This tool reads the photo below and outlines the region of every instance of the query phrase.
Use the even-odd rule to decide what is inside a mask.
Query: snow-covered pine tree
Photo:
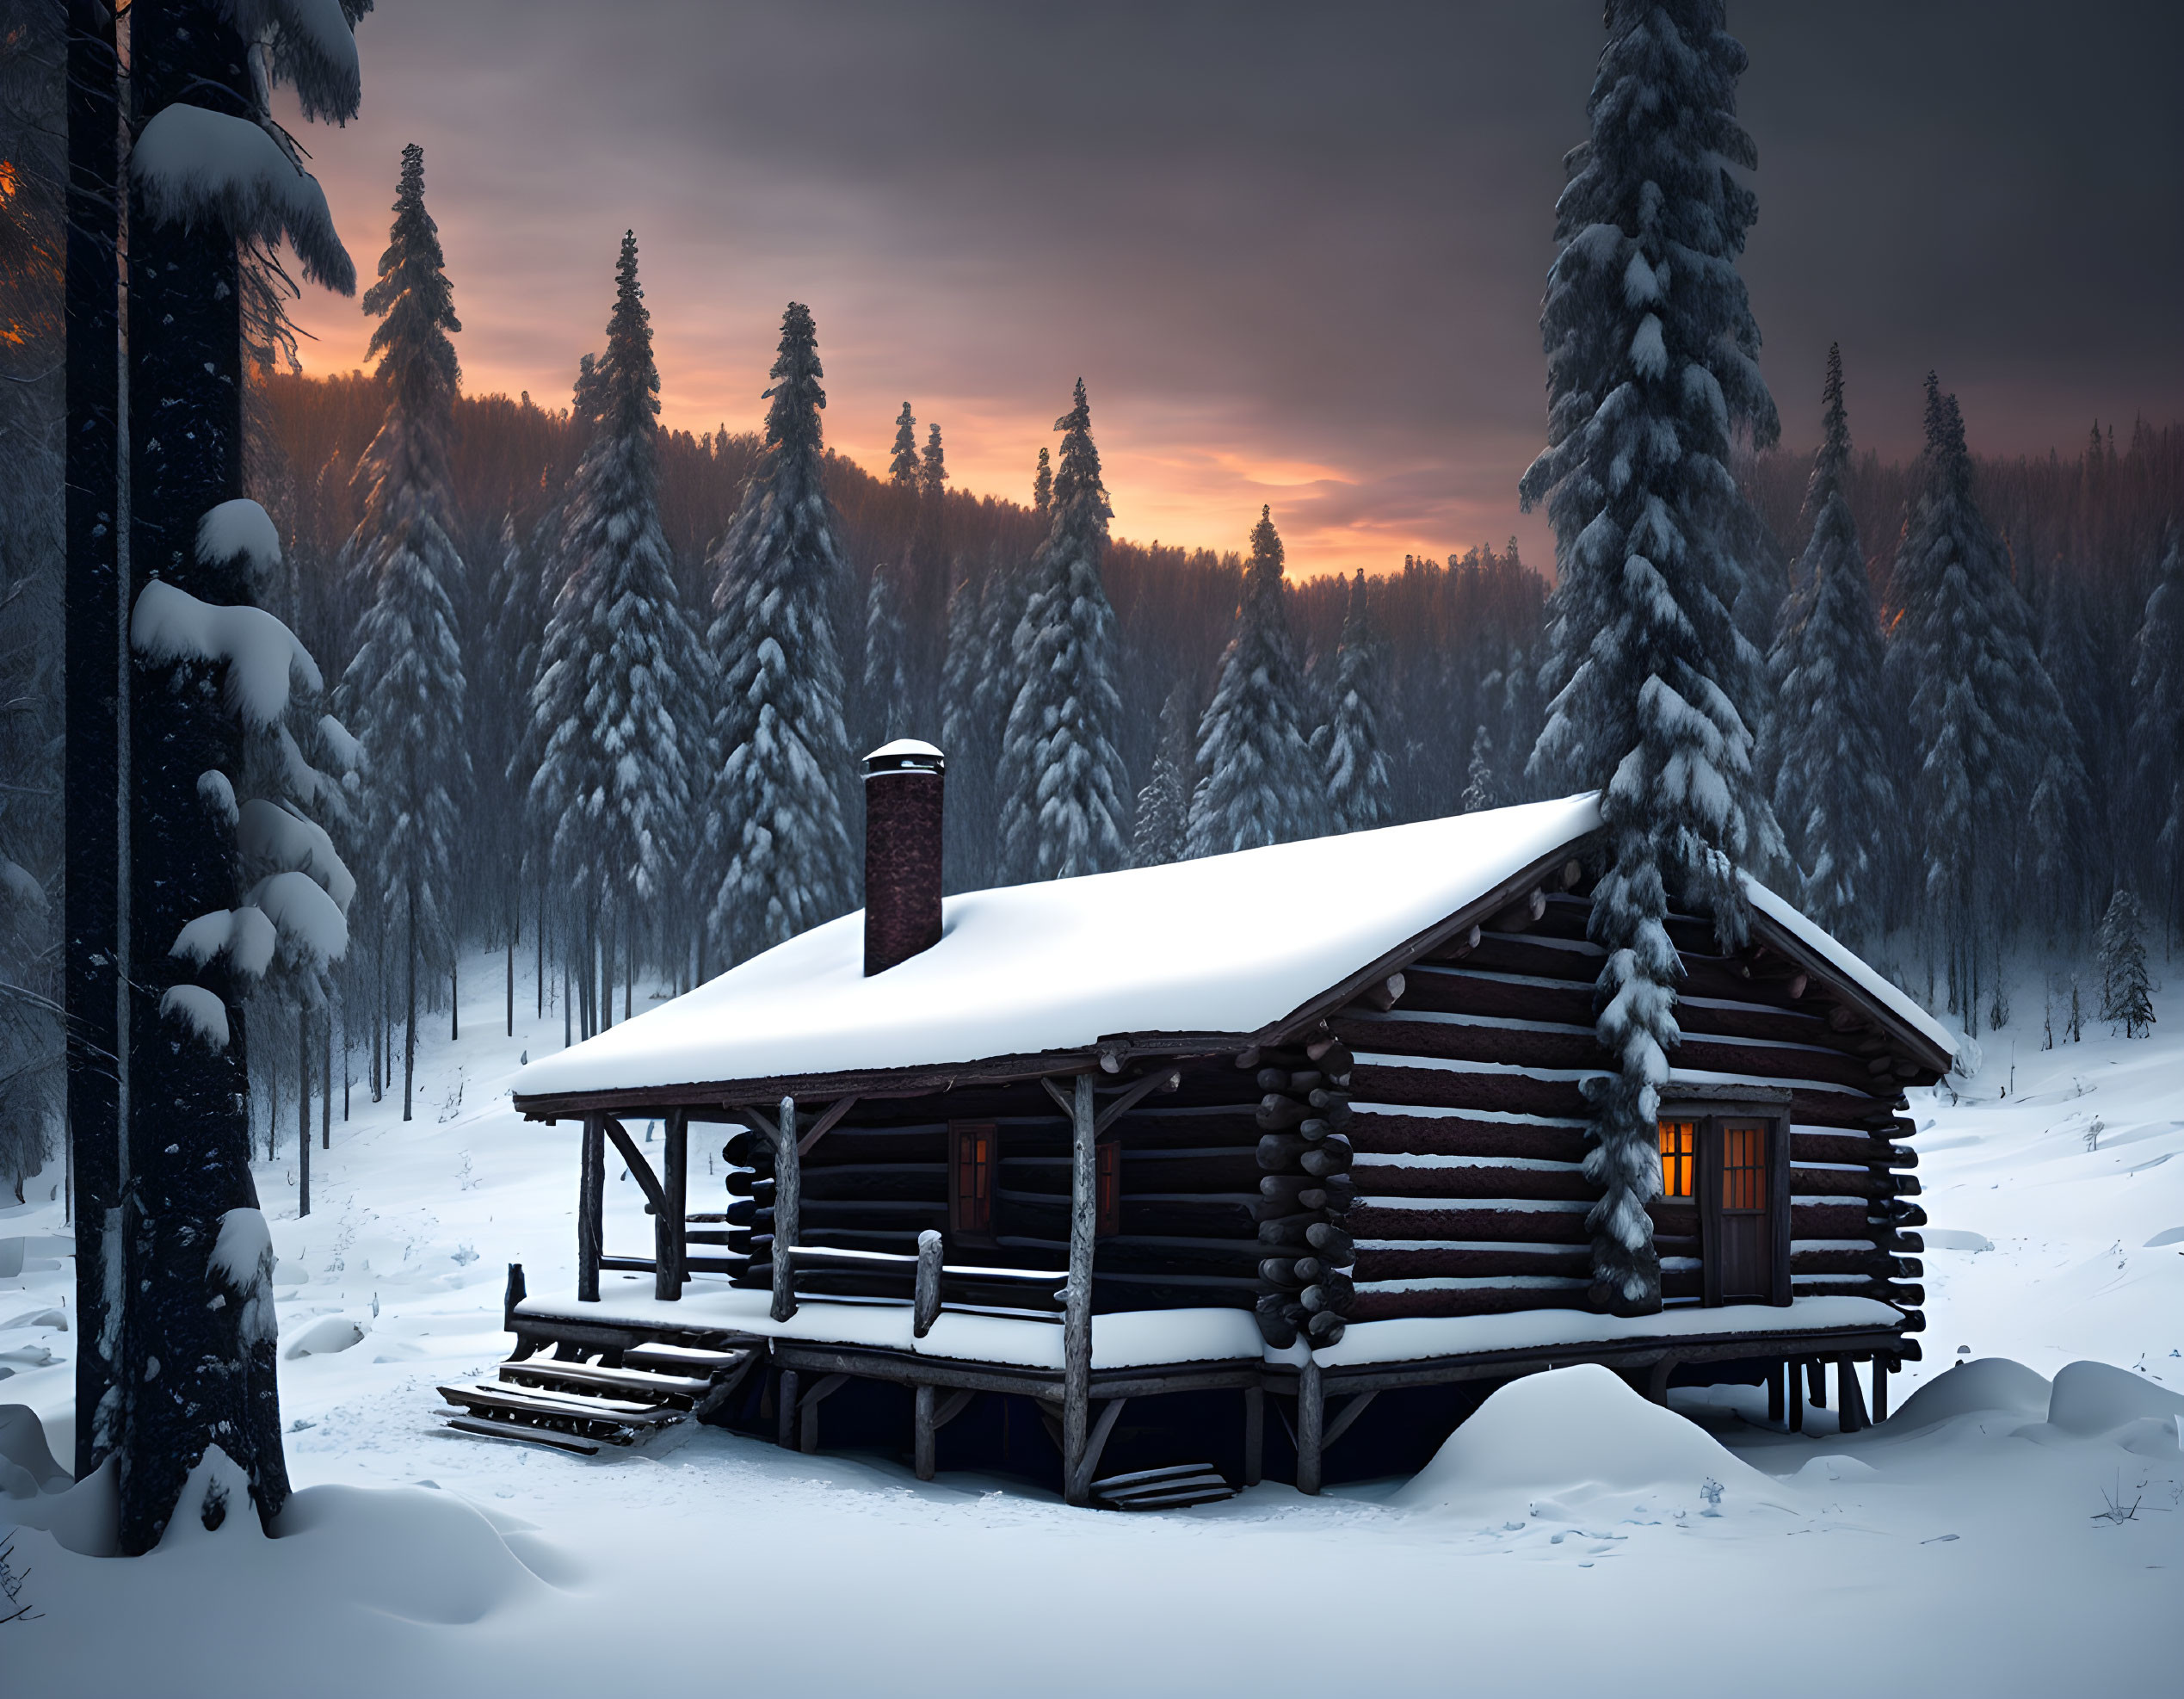
[[[1042,446],[1039,451],[1033,493],[1033,511],[1043,518],[1049,512],[1052,492],[1052,474],[1048,448]]]
[[[897,490],[915,492],[920,485],[920,467],[915,421],[910,403],[905,400],[898,415],[889,469],[889,484]]]
[[[1500,789],[1494,766],[1494,739],[1489,728],[1483,721],[1475,730],[1466,770],[1466,782],[1459,803],[1459,812],[1465,813],[1487,811],[1501,806]]]
[[[128,1073],[126,1240],[82,1262],[85,1338],[120,1343],[91,1424],[95,1452],[117,1455],[120,1549],[140,1554],[158,1542],[193,1467],[216,1444],[246,1477],[256,1510],[269,1522],[287,1496],[275,1376],[271,1243],[250,1171],[245,1055],[231,1010],[250,967],[287,928],[238,891],[232,783],[243,755],[241,725],[277,722],[290,676],[316,674],[294,637],[269,614],[247,607],[250,583],[231,519],[241,516],[244,255],[287,238],[309,276],[348,293],[355,279],[318,191],[265,106],[269,83],[293,82],[307,118],[353,116],[360,100],[357,63],[349,30],[361,6],[311,8],[232,0],[142,0],[130,9],[133,118],[127,278],[131,635],[128,935],[121,951],[130,996]],[[182,941],[193,926],[197,945],[225,926],[228,948],[201,960]],[[223,1501],[200,1508],[209,1526],[239,1509]],[[261,510],[250,546],[278,541]]]
[[[342,714],[370,754],[372,780],[365,796],[362,842],[371,846],[370,887],[379,932],[399,948],[406,1005],[402,1119],[411,1119],[420,975],[450,972],[455,948],[456,851],[472,782],[466,725],[466,680],[453,602],[466,569],[449,535],[453,503],[448,463],[459,368],[448,333],[460,331],[435,225],[424,206],[423,148],[404,146],[391,234],[375,281],[362,295],[363,311],[380,318],[369,344],[389,400],[381,426],[359,461],[355,479],[364,500],[349,555],[369,592],[340,694]]]
[[[681,602],[658,510],[657,377],[632,232],[625,233],[617,265],[617,295],[604,352],[594,369],[599,421],[574,479],[561,544],[565,572],[543,639],[532,709],[542,753],[528,793],[531,813],[558,882],[583,919],[598,930],[608,992],[620,967],[626,1016],[640,929],[676,893],[692,824],[691,722],[706,698],[704,664]]]
[[[708,850],[719,876],[708,923],[716,943],[740,961],[848,908],[852,857],[842,802],[854,770],[842,715],[842,675],[833,623],[833,597],[847,573],[822,475],[823,373],[810,308],[791,302],[784,314],[765,432],[767,448],[712,559],[713,621],[706,639],[721,677],[715,740],[720,757],[708,812]]]
[[[1138,793],[1130,865],[1141,868],[1179,862],[1188,855],[1190,801],[1195,787],[1194,732],[1197,718],[1187,682],[1178,682],[1170,690],[1161,712],[1155,758],[1148,784]]]
[[[948,599],[940,692],[941,737],[948,760],[947,804],[944,815],[944,876],[949,891],[981,888],[991,882],[994,835],[994,778],[999,745],[999,692],[991,676],[996,669],[983,603],[1001,569],[996,554],[983,578],[959,575]]]
[[[1888,714],[1880,636],[1861,547],[1842,482],[1850,453],[1839,346],[1830,345],[1823,386],[1823,442],[1814,463],[1805,504],[1811,531],[1769,658],[1782,736],[1774,769],[1774,806],[1798,872],[1801,908],[1824,927],[1848,939],[1878,936],[1886,925],[1888,844],[1897,829],[1897,812],[1884,722]]]
[[[1331,829],[1342,832],[1370,830],[1393,820],[1391,775],[1381,738],[1381,680],[1386,660],[1372,619],[1365,577],[1360,568],[1351,583],[1336,657],[1336,669],[1323,769]]]
[[[1011,643],[1012,670],[1019,683],[1003,733],[998,774],[1002,877],[1022,880],[1071,876],[1119,868],[1128,855],[1122,829],[1127,775],[1114,739],[1122,707],[1115,683],[1116,621],[1100,577],[1111,514],[1089,427],[1089,407],[1082,379],[1076,383],[1073,408],[1055,423],[1064,434],[1060,467],[1054,482],[1049,533],[1029,568],[1027,591]]]
[[[2160,895],[2163,917],[2172,930],[2184,916],[2184,528],[2173,524],[2168,529],[2156,584],[2148,597],[2137,637],[2135,662],[2131,683],[2134,707],[2130,744],[2133,756],[2127,810],[2146,861],[2149,883]]]
[[[929,425],[928,437],[918,468],[917,479],[920,494],[929,510],[936,509],[944,496],[948,476],[946,467],[941,428],[935,423]]]
[[[2100,924],[2097,940],[2097,961],[2101,977],[2101,1019],[2123,1028],[2126,1037],[2138,1038],[2150,1029],[2155,1019],[2150,1000],[2151,985],[2145,957],[2146,916],[2134,894],[2126,887],[2117,888]]]
[[[1595,887],[1589,935],[1608,952],[1596,992],[1599,1037],[1618,1071],[1587,1084],[1594,1119],[1584,1172],[1604,1193],[1592,1212],[1595,1306],[1626,1314],[1660,1307],[1659,1270],[1646,1204],[1659,1193],[1657,1093],[1680,1035],[1673,1010],[1681,965],[1664,924],[1671,896],[1711,913],[1724,941],[1741,941],[1746,919],[1737,867],[1774,854],[1777,834],[1750,768],[1761,660],[1731,620],[1743,576],[1727,543],[1737,493],[1727,466],[1731,430],[1746,426],[1761,446],[1779,435],[1774,408],[1755,361],[1760,337],[1737,266],[1756,201],[1729,168],[1755,164],[1755,149],[1733,114],[1745,52],[1725,30],[1722,0],[1608,0],[1605,46],[1588,102],[1590,138],[1570,154],[1541,325],[1549,368],[1549,444],[1520,484],[1526,507],[1545,499],[1558,541],[1553,701],[1533,761],[1601,790],[1610,862]]]
[[[1324,779],[1313,760],[1301,711],[1302,680],[1288,627],[1282,575],[1284,550],[1267,507],[1253,530],[1233,635],[1218,666],[1214,691],[1200,723],[1196,760],[1203,778],[1193,800],[1189,845],[1192,856],[1218,854],[1317,836],[1328,830],[1328,795]]]
[[[885,566],[874,566],[867,594],[860,701],[862,710],[861,741],[867,750],[897,738],[913,735],[911,693],[905,658],[906,636],[901,609],[890,571]]]

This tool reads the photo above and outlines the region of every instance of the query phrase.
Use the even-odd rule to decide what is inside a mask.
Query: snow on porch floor
[[[1848,1438],[1765,1433],[1753,1391],[1675,1394],[1740,1459],[1776,1483],[1762,1492],[1726,1473],[1719,1517],[1706,1517],[1703,1479],[1675,1480],[1606,1519],[1554,1479],[1496,1489],[1496,1501],[1436,1508],[1396,1504],[1393,1481],[1305,1499],[1275,1484],[1189,1513],[1134,1518],[1070,1511],[1017,1484],[956,1475],[922,1486],[904,1469],[849,1455],[797,1456],[743,1437],[684,1426],[649,1452],[586,1460],[453,1436],[435,1424],[435,1383],[492,1372],[505,1263],[522,1260],[536,1292],[571,1282],[577,1128],[523,1127],[505,1103],[517,1052],[558,1047],[558,1011],[503,1036],[497,960],[467,961],[462,1042],[422,1032],[417,1119],[365,1101],[314,1164],[314,1215],[294,1220],[293,1131],[258,1179],[277,1244],[289,1459],[312,1529],[268,1545],[249,1534],[130,1564],[75,1557],[38,1532],[18,1533],[13,1565],[40,1619],[0,1627],[8,1693],[373,1693],[460,1680],[478,1691],[593,1692],[611,1679],[866,1691],[1227,1692],[1315,1684],[1490,1693],[1595,1681],[1626,1693],[1688,1692],[1691,1646],[1736,1660],[1773,1691],[1823,1693],[1872,1680],[1950,1692],[2167,1691],[2184,1593],[2184,1467],[2175,1449],[2056,1432],[2026,1412],[1974,1412],[1918,1434],[1891,1425]],[[2164,998],[2156,1039],[2021,1050],[2007,1100],[2008,1040],[1989,1042],[1978,1100],[1916,1097],[1928,1214],[1927,1362],[1897,1380],[1897,1397],[1946,1369],[1959,1344],[2051,1374],[2073,1357],[2101,1357],[2174,1389],[2184,1384],[2184,1002]],[[22,1273],[0,1281],[0,1401],[31,1404],[66,1457],[74,1301],[58,1201],[0,1213],[0,1240],[24,1236]],[[640,1195],[609,1169],[608,1249],[639,1252],[650,1243]],[[719,1186],[718,1148],[693,1151],[693,1199]],[[287,1358],[314,1323],[349,1349]],[[2095,1519],[2115,1494],[2140,1506],[2130,1521]]]

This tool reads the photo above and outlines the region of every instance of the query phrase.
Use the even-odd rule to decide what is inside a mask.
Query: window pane
[[[1657,1124],[1661,1154],[1663,1194],[1667,1198],[1692,1198],[1695,1145],[1695,1122],[1687,1121],[1663,1121]]]

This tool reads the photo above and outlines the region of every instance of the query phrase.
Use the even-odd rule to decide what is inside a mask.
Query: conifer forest
[[[926,1639],[959,1628],[991,1658],[951,1691],[1239,1691],[1268,1646],[1209,1663],[1217,1622],[1293,1635],[1298,1681],[1449,1690],[1445,1599],[1471,1598],[1481,1690],[1522,1691],[1578,1616],[1594,1679],[1635,1692],[1609,1653],[1657,1624],[1579,1599],[1642,1548],[1681,1596],[1788,1578],[1747,1609],[1756,1658],[1842,1631],[1842,1667],[1943,1690],[2135,1690],[2169,1636],[2184,1408],[2175,1265],[2184,941],[2184,374],[2175,324],[2104,274],[2175,271],[2184,144],[2123,98],[2184,41],[2164,8],[1848,7],[1834,21],[1713,0],[1490,6],[1121,8],[1042,18],[977,4],[433,9],[395,0],[0,0],[0,1670],[20,1638],[39,1693],[161,1684],[83,1625],[176,1620],[191,1692],[555,1685],[560,1600],[630,1627],[737,1600],[734,1679],[810,1684],[820,1575],[859,1602],[836,1690],[927,1690]],[[938,998],[1042,1010],[1128,985],[1243,1000],[1254,971],[1163,955],[1096,973],[955,942],[964,915],[1077,938],[1144,919],[1070,906],[1214,887],[1061,880],[1231,858],[1237,960],[1295,961],[1397,900],[1369,869],[1470,876],[1367,847],[1437,822],[1484,865],[1567,798],[1589,808],[1581,848],[1526,856],[1313,979],[1288,1026],[1164,1014],[1058,1041],[676,1074],[675,1035],[713,1010],[824,1023],[929,948]],[[896,824],[869,782],[938,771],[929,937],[878,959]],[[312,1597],[286,1651],[224,1684],[205,1629],[287,1561],[238,1555],[244,1527],[291,1553]],[[1015,1646],[1012,1625],[1112,1586],[1144,1668]],[[1092,1502],[1204,1518],[1190,1573],[1156,1542],[1089,1558],[1061,1511]],[[1153,1413],[1178,1363],[1238,1433],[1168,1457]],[[802,1004],[818,930],[863,910],[864,977]],[[1743,1305],[1841,1336],[1732,1349],[1691,1319]],[[1871,1536],[1903,1621],[1867,1659],[1861,1573],[1834,1548]],[[558,138],[529,85],[599,94],[570,133],[627,133],[611,164]],[[1778,1171],[1760,1288],[1722,1287],[1731,1244]],[[1754,252],[1792,222],[1799,254],[1856,250],[1818,281]],[[1318,843],[1310,887],[1274,888],[1250,851]],[[624,1331],[541,1331],[565,1284],[596,1307]],[[1373,1541],[1405,1517],[1442,1518],[1397,1577]],[[1529,387],[1515,427],[1485,398],[1510,348]],[[590,1053],[605,1084],[546,1088],[537,1064]],[[2136,140],[2095,158],[2086,114],[2114,104]],[[952,1374],[1052,1296],[1037,1338]],[[646,1090],[745,1076],[766,1088],[687,1103]],[[84,1566],[190,1547],[162,1580]],[[1522,198],[1515,255],[1479,209]],[[829,1443],[879,1410],[906,1437]],[[683,1287],[745,1319],[703,1333]],[[1159,1346],[1237,1321],[1241,1347]],[[321,344],[331,300],[365,352]],[[1972,1412],[2041,1440],[2004,1455]],[[552,226],[554,269],[512,287]]]

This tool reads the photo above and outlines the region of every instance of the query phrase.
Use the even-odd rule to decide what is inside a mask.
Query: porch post
[[[1081,1505],[1089,1500],[1089,1483],[1078,1480],[1089,1436],[1089,1381],[1092,1351],[1092,1283],[1096,1223],[1096,1159],[1093,1077],[1088,1072],[1076,1076],[1073,1096],[1070,1232],[1064,1344],[1064,1480],[1066,1502]]]
[[[1321,1368],[1309,1351],[1299,1369],[1297,1393],[1298,1401],[1296,1488],[1301,1494],[1316,1495],[1321,1491],[1324,1401]]]
[[[656,1217],[656,1298],[668,1301],[679,1301],[687,1272],[688,1121],[682,1109],[669,1110],[663,1121],[663,1189],[666,1205]]]
[[[585,1114],[580,1153],[579,1195],[577,1213],[577,1301],[595,1303],[600,1301],[600,1263],[602,1249],[604,1162],[604,1115],[595,1111]]]
[[[787,1322],[797,1312],[791,1251],[799,1235],[800,1174],[794,1097],[784,1097],[780,1102],[777,1128],[773,1247],[771,1318],[777,1322]]]

